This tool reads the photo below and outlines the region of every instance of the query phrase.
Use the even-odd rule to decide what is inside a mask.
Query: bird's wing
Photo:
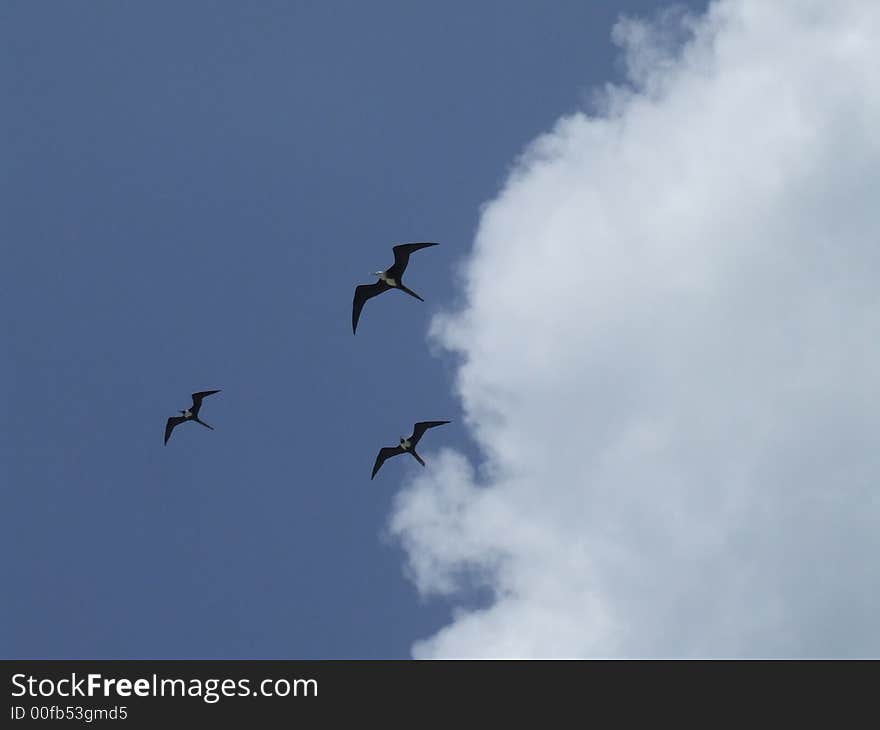
[[[387,271],[388,275],[395,279],[399,280],[402,276],[407,266],[410,254],[423,248],[438,245],[436,242],[417,242],[415,243],[400,244],[393,247],[394,259],[394,263]]]
[[[373,284],[357,286],[354,293],[352,315],[352,323],[353,333],[356,333],[357,324],[364,304],[367,300],[384,292],[392,288],[381,279]]]
[[[371,480],[373,479],[385,460],[394,456],[404,453],[405,451],[402,447],[398,446],[394,447],[385,447],[381,448],[377,456],[371,475]]]
[[[434,427],[450,423],[450,421],[429,421],[425,422],[421,422],[414,424],[413,433],[410,439],[411,443],[415,446],[427,430]]]
[[[220,392],[220,390],[209,390],[193,393],[192,396],[192,405],[191,412],[195,415],[197,415],[204,397]]]
[[[185,417],[179,416],[177,417],[169,417],[166,423],[164,439],[164,443],[166,444],[175,426],[187,420]]]

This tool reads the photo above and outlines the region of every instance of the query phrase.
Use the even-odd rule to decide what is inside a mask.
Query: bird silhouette
[[[385,461],[389,458],[405,453],[409,453],[424,467],[426,462],[416,453],[416,446],[426,431],[431,428],[450,423],[450,421],[428,421],[416,423],[413,428],[413,433],[407,438],[401,437],[399,446],[381,448],[378,454],[372,471],[371,480],[372,480]]]
[[[179,411],[183,415],[169,417],[166,423],[164,442],[166,445],[174,428],[178,425],[187,421],[194,421],[214,431],[214,428],[200,419],[198,416],[202,403],[203,398],[216,393],[220,392],[220,390],[209,390],[193,393],[192,396],[192,405],[189,409]]]
[[[398,289],[424,302],[420,296],[403,284],[402,278],[408,263],[410,254],[423,248],[438,245],[434,242],[418,242],[416,243],[400,244],[393,247],[394,257],[394,264],[384,271],[372,272],[378,279],[376,283],[357,286],[354,293],[352,315],[352,329],[355,334],[362,308],[367,300],[394,288]]]

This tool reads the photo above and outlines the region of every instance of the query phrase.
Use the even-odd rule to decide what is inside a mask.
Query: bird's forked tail
[[[417,294],[413,291],[401,283],[399,285],[400,289],[411,296],[416,298],[424,303],[424,299]]]
[[[411,454],[424,468],[426,465],[423,459],[413,450],[409,452],[411,453]]]
[[[195,420],[202,425],[212,430],[216,430],[213,427],[201,420],[197,418]]]

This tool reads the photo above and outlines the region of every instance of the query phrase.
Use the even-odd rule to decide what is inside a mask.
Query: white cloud
[[[456,381],[469,429],[486,458],[477,470],[460,454],[446,451],[398,495],[389,527],[407,551],[410,574],[422,594],[442,596],[459,607],[451,624],[413,647],[417,657],[746,656],[880,656],[880,108],[880,4],[873,0],[731,0],[714,3],[702,18],[666,14],[659,24],[622,19],[612,34],[624,53],[632,85],[603,90],[598,113],[570,115],[529,146],[498,197],[485,207],[463,281],[464,307],[433,322],[432,339],[461,358]],[[473,609],[473,587],[489,589],[489,606]]]

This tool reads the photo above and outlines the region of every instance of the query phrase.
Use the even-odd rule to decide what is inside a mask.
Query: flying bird
[[[394,257],[394,264],[384,271],[372,272],[379,280],[372,284],[356,286],[353,302],[352,319],[353,333],[356,333],[356,328],[364,303],[369,299],[385,292],[393,288],[397,288],[418,299],[424,301],[421,297],[403,284],[402,277],[408,263],[410,254],[423,248],[438,245],[434,242],[419,242],[415,243],[400,244],[393,247]]]
[[[392,447],[385,447],[381,448],[378,454],[372,471],[371,480],[372,480],[385,461],[389,458],[405,453],[409,453],[424,467],[426,462],[418,455],[415,449],[418,442],[427,430],[434,427],[450,423],[450,421],[428,421],[426,422],[419,422],[414,425],[412,434],[407,438],[401,437],[399,446]]]
[[[201,407],[203,398],[214,394],[220,392],[220,390],[210,390],[192,393],[192,405],[189,409],[180,411],[181,416],[168,417],[165,430],[164,442],[166,445],[172,431],[176,426],[187,421],[194,421],[214,431],[212,426],[199,419],[198,414]]]

